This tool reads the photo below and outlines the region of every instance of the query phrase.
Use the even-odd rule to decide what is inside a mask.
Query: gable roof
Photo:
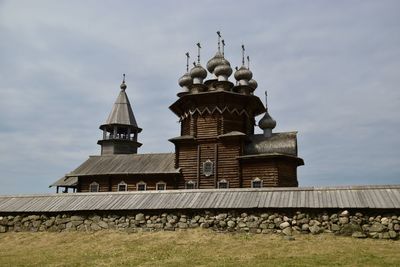
[[[117,174],[176,174],[180,173],[180,170],[175,168],[175,153],[158,153],[156,154],[125,154],[111,155],[91,156],[77,168],[65,176],[67,177],[74,176],[104,175]]]

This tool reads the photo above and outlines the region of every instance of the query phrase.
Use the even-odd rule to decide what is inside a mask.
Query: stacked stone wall
[[[221,232],[239,232],[246,233],[281,234],[287,236],[298,234],[313,234],[330,233],[360,238],[399,239],[400,231],[400,217],[398,211],[387,212],[379,211],[334,211],[270,211],[266,210],[244,211],[235,210],[217,211],[191,210],[193,211],[170,211],[136,212],[129,211],[108,213],[100,212],[96,214],[84,212],[57,214],[0,214],[0,233],[13,232],[42,232],[46,231],[51,232],[78,231],[91,232],[110,229],[120,230],[129,232],[152,231],[167,231],[184,230],[194,228],[206,228]]]

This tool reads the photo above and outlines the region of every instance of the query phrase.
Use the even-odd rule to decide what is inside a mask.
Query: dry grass
[[[195,230],[172,232],[140,233],[129,234],[115,231],[105,231],[94,233],[14,233],[0,234],[0,266],[171,266],[400,266],[400,241],[364,239],[358,240],[347,237],[338,237],[331,235],[322,235],[314,236],[304,235],[296,236],[296,240],[292,241],[284,240],[281,236],[273,235],[221,234],[206,230]]]

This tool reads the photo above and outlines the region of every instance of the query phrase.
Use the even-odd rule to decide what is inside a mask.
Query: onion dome
[[[125,85],[125,81],[124,79],[120,86],[121,90],[125,91],[127,87],[126,83]]]
[[[204,69],[199,63],[193,67],[190,71],[190,75],[192,79],[193,77],[193,84],[202,84],[203,80],[207,77],[207,73],[206,69]]]
[[[213,58],[212,58],[208,61],[206,66],[208,71],[211,73],[214,73],[216,67],[222,65],[226,65],[230,66],[230,65],[229,61],[226,60],[223,55],[220,51],[218,51]]]
[[[264,115],[260,120],[258,126],[263,130],[267,129],[271,129],[271,130],[275,128],[276,126],[276,122],[269,114],[267,109],[265,114]]]
[[[248,83],[249,83],[249,86],[253,88],[254,91],[258,86],[257,80],[256,82],[254,79],[250,79]]]
[[[260,120],[258,124],[258,125],[263,131],[265,137],[271,137],[272,135],[272,128],[273,130],[276,126],[276,121],[270,116],[268,112],[267,99],[267,92],[265,92],[266,102],[266,111],[264,115]]]
[[[218,78],[219,81],[227,81],[229,76],[233,73],[232,68],[227,64],[222,64],[224,65],[219,65],[214,69],[214,73]]]
[[[237,81],[246,80],[248,82],[252,77],[252,72],[247,68],[243,65],[234,73],[235,80],[236,79]]]
[[[180,78],[179,77],[178,83],[181,87],[185,87],[188,88],[191,84],[192,86],[193,80],[189,73],[188,72],[186,73]]]

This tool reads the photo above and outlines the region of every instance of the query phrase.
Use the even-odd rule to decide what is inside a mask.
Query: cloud
[[[264,100],[264,89],[269,91],[270,114],[279,122],[276,131],[299,130],[299,154],[305,159],[306,165],[298,169],[300,185],[324,185],[386,183],[400,183],[399,129],[400,81],[400,38],[398,34],[400,23],[397,12],[400,4],[396,1],[300,1],[254,1],[250,2],[208,1],[189,5],[186,1],[152,1],[144,3],[133,1],[56,1],[1,1],[0,6],[0,35],[3,40],[0,44],[0,137],[5,140],[0,147],[0,194],[40,192],[46,191],[48,185],[83,162],[88,155],[100,153],[96,143],[101,134],[98,127],[106,118],[118,93],[122,72],[127,74],[128,93],[139,125],[145,130],[138,137],[143,144],[140,153],[173,151],[173,146],[166,140],[180,134],[176,116],[167,109],[176,99],[177,80],[185,71],[185,52],[189,51],[195,60],[195,42],[202,42],[202,65],[216,52],[216,31],[221,30],[226,41],[226,56],[233,66],[240,65],[240,45],[244,43],[251,58],[251,67],[260,87],[255,93]]]

